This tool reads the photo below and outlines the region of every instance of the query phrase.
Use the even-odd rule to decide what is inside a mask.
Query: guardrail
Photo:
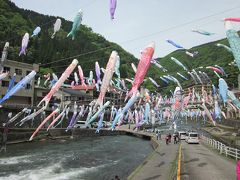
[[[210,138],[203,136],[201,136],[202,140],[211,146],[215,149],[219,151],[220,154],[225,154],[225,156],[229,156],[237,160],[240,159],[240,150],[238,149],[227,146],[224,144],[220,142]]]

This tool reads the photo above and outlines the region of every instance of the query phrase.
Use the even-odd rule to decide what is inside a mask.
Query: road
[[[206,147],[202,144],[188,144],[184,142],[182,142],[182,151],[181,176],[181,180],[236,180],[236,173],[235,169],[236,169],[234,161],[229,160],[221,155],[218,154],[212,150]]]
[[[182,150],[181,173],[181,180],[236,180],[236,163],[234,160],[230,160],[222,155],[219,154],[208,147],[207,147],[201,143],[199,144],[188,144],[182,141]],[[136,175],[133,179],[139,180],[168,179],[169,172],[171,165],[175,158],[177,154],[177,147],[173,144],[166,146],[163,141],[160,141],[160,148],[155,153],[152,158],[147,161],[146,163]],[[193,129],[190,123],[181,127],[183,129]],[[166,126],[164,132],[168,131]],[[159,130],[163,130],[163,128],[159,128]]]

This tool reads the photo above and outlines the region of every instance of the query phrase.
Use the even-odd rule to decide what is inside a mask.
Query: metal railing
[[[202,140],[206,143],[213,147],[215,149],[219,151],[219,153],[225,155],[226,157],[228,156],[234,158],[236,160],[240,159],[240,150],[236,148],[234,148],[227,146],[224,144],[220,142],[210,138],[203,136],[201,136]]]

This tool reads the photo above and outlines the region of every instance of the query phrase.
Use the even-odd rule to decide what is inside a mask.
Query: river
[[[27,180],[36,180],[40,179],[53,180],[53,179],[60,180],[74,179],[93,180],[101,179],[102,180],[114,179],[116,174],[121,180],[126,178],[146,157],[153,150],[149,141],[129,136],[121,136],[103,136],[91,138],[86,138],[71,140],[50,140],[39,142],[35,142],[12,145],[7,146],[7,153],[0,154],[0,179],[16,180],[20,179]]]

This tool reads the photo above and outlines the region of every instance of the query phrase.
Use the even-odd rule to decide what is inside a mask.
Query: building
[[[71,94],[71,97],[65,97],[64,101],[65,100],[69,100],[78,102],[78,104],[82,104],[87,105],[94,99],[97,99],[99,95],[99,92],[96,91],[96,89],[95,85],[87,86],[87,90],[85,90],[86,88],[86,86],[78,85],[70,87],[73,90],[67,89],[61,89],[65,92],[67,92]],[[103,102],[104,103],[108,101],[112,102],[111,103],[111,105],[113,105],[116,107],[122,107],[125,103],[124,104],[125,95],[122,90],[118,89],[115,88],[110,86],[109,91],[106,92]],[[77,95],[76,93],[77,91]]]
[[[108,101],[112,102],[111,103],[111,105],[113,105],[118,108],[121,107],[122,107],[127,103],[124,103],[125,98],[125,94],[124,94],[121,92],[112,91],[110,92],[106,92],[105,98],[104,99],[104,103]]]
[[[43,98],[47,95],[50,90],[51,89],[43,87],[39,86],[36,86],[35,84],[34,91],[34,101],[33,106],[37,106]]]
[[[79,106],[84,105],[86,106],[90,104],[91,101],[93,101],[93,92],[91,91],[87,91],[74,89],[68,88],[61,88],[61,91],[59,93],[63,94],[62,99],[65,104],[68,104],[73,105],[75,101]]]
[[[201,85],[197,84],[199,85],[194,85],[188,86],[183,89],[183,95],[186,96],[187,96],[189,92],[189,88],[192,92],[194,88],[194,92],[197,93],[202,94],[202,88],[204,88],[204,89],[208,95],[212,93],[212,85],[210,84],[205,84]]]
[[[4,72],[9,72],[9,76],[4,79],[0,82],[0,95],[1,99],[6,93],[8,89],[9,85],[9,84],[14,73],[16,73],[16,79],[14,85],[16,85],[19,81],[33,70],[37,72],[39,71],[39,65],[37,64],[29,64],[10,60],[6,60],[4,67]],[[29,107],[33,106],[34,98],[34,85],[35,81],[34,79],[28,84],[27,84],[25,88],[24,88],[19,91],[6,101],[2,104],[6,107],[20,108]]]
[[[57,104],[62,101],[64,105],[72,105],[76,101],[78,105],[83,105],[87,106],[92,101],[98,98],[99,94],[96,90],[96,85],[88,86],[87,91],[85,86],[78,85],[76,86],[71,86],[67,87],[64,86],[54,95],[49,103],[50,108],[54,103]],[[4,107],[12,109],[22,109],[26,107],[31,108],[35,108],[38,104],[48,93],[51,89],[40,86],[35,86],[35,78],[30,83],[26,85],[26,87],[17,92],[2,104]],[[15,72],[16,74],[15,85],[24,77],[28,74],[34,69],[37,73],[39,70],[39,64],[30,64],[18,62],[17,61],[7,60],[4,66],[4,72],[9,72],[9,76],[4,79],[0,82],[0,99],[6,94],[12,77]],[[111,101],[111,105],[118,107],[122,107],[125,103],[124,104],[125,93],[121,90],[111,87],[106,93],[103,104],[107,101]]]

